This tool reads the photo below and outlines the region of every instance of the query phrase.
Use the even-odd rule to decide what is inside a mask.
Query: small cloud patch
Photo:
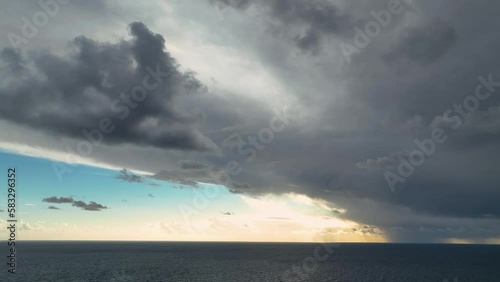
[[[87,203],[83,201],[75,200],[71,197],[48,197],[50,198],[45,198],[41,201],[49,203],[62,204],[70,203],[73,205],[72,206],[80,208],[87,211],[100,211],[104,209],[108,209],[109,208],[101,204],[91,201]],[[49,206],[48,209],[57,210],[59,210],[59,208],[55,206]]]

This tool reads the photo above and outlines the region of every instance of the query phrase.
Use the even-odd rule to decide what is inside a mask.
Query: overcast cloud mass
[[[331,215],[367,225],[365,232],[381,232],[393,242],[437,242],[457,238],[478,242],[497,242],[500,238],[500,169],[498,158],[500,151],[500,49],[498,1],[441,0],[437,1],[402,1],[388,23],[363,47],[356,46],[357,32],[376,19],[372,12],[387,11],[389,1],[265,0],[158,1],[145,7],[134,1],[116,2],[94,0],[68,3],[26,42],[13,46],[7,36],[8,32],[23,36],[23,16],[30,18],[40,7],[34,2],[8,3],[9,9],[1,10],[0,71],[0,129],[2,133],[2,148],[21,144],[42,150],[50,157],[68,154],[68,147],[78,151],[78,144],[106,121],[109,133],[103,131],[89,154],[79,155],[88,162],[123,169],[115,177],[128,182],[172,181],[184,187],[196,188],[199,182],[214,183],[225,171],[232,170],[231,181],[224,184],[234,193],[256,197],[268,194],[298,193],[336,206]],[[108,207],[92,201],[87,202],[51,196],[43,201],[53,204],[49,209],[59,209],[64,202],[89,211],[101,211]],[[400,176],[400,163],[409,163],[415,170],[391,189],[386,175]],[[447,141],[435,142],[433,152],[427,155],[417,143],[433,139],[437,128]],[[357,51],[346,56],[342,44],[353,46]]]

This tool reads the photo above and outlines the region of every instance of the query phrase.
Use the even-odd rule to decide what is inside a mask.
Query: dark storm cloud
[[[60,208],[53,206],[49,206],[48,209],[55,210],[60,210]]]
[[[209,175],[209,170],[205,169],[184,169],[180,170],[163,170],[155,174],[151,178],[158,180],[168,181],[177,183],[188,186],[198,186],[198,182],[213,183],[214,181],[210,174]]]
[[[356,162],[356,167],[361,168],[359,169],[376,170],[381,170],[395,168],[400,164],[402,159],[407,159],[409,154],[410,153],[406,151],[404,152],[400,152],[394,153],[389,156],[377,157],[379,158],[373,159],[369,159],[365,161],[357,163]]]
[[[22,61],[21,55],[13,49],[3,49],[0,53],[0,59],[4,62],[6,69],[4,70],[8,70],[8,73],[16,75],[22,75],[26,70],[24,65]]]
[[[444,216],[455,216],[467,218],[482,218],[486,213],[497,219],[500,219],[500,209],[494,205],[492,199],[498,198],[499,193],[496,184],[500,178],[489,177],[485,182],[479,179],[474,183],[461,184],[450,181],[447,183],[441,183],[425,179],[419,179],[409,180],[409,182],[399,194],[395,202],[401,205],[413,207],[416,212]],[[480,187],[480,191],[474,191],[471,187]]]
[[[232,186],[234,188],[238,190],[243,189],[241,190],[249,189],[252,187],[247,183],[242,183],[234,182]]]
[[[108,209],[107,207],[97,203],[93,201],[90,201],[88,204],[82,201],[75,201],[73,204],[73,206],[78,207],[84,210],[89,211],[100,211],[104,209]]]
[[[215,145],[195,128],[196,123],[202,119],[202,115],[184,113],[176,109],[174,100],[205,91],[204,86],[196,79],[191,71],[181,72],[176,61],[165,49],[165,40],[161,35],[151,32],[144,24],[136,22],[129,25],[132,40],[123,40],[117,43],[99,42],[83,36],[77,37],[71,42],[72,50],[71,55],[61,56],[42,51],[23,53],[9,49],[4,49],[1,56],[10,72],[3,72],[4,77],[0,93],[3,102],[0,107],[0,117],[9,121],[55,134],[81,139],[86,138],[96,143],[117,144],[130,143],[142,146],[151,146],[164,149],[210,151],[215,149]],[[103,132],[96,132],[99,128]]]
[[[293,50],[274,43],[284,38],[263,39],[268,44],[261,44],[257,53],[292,89],[300,89],[296,95],[319,117],[302,130],[292,129],[276,139],[249,165],[242,160],[243,172],[233,181],[248,184],[252,189],[232,186],[231,192],[257,194],[295,192],[330,201],[347,210],[344,218],[386,228],[406,221],[405,216],[396,209],[407,209],[417,218],[408,222],[417,226],[424,225],[436,216],[435,229],[446,224],[446,218],[466,219],[483,218],[486,213],[493,219],[500,213],[500,208],[495,204],[500,198],[497,159],[500,149],[497,110],[499,100],[495,96],[500,90],[496,90],[492,98],[481,102],[480,109],[472,114],[471,120],[458,131],[452,132],[448,127],[449,140],[437,148],[435,153],[409,177],[397,192],[391,193],[382,173],[387,169],[396,169],[402,159],[407,160],[410,152],[416,149],[415,138],[422,140],[431,136],[431,125],[438,116],[468,95],[474,94],[478,76],[492,73],[495,81],[500,81],[498,47],[500,42],[494,34],[500,24],[493,10],[498,8],[498,2],[490,1],[486,4],[466,5],[464,1],[436,3],[414,1],[411,11],[400,16],[364,49],[357,60],[346,66],[323,54],[317,54],[321,59],[312,62],[296,55]],[[236,129],[235,135],[227,137],[224,155],[238,158],[235,146],[245,140],[237,137],[244,135]],[[267,3],[253,2],[261,8],[269,7],[267,16],[273,14],[278,25],[286,21],[286,17],[270,9],[275,0]],[[377,204],[392,212],[383,215],[394,221],[389,224],[379,216],[371,216]],[[341,14],[366,19],[371,10],[346,10]],[[416,227],[415,236],[404,233],[412,238],[438,235],[423,235]],[[374,207],[361,208],[365,200],[374,201]],[[333,30],[332,37],[343,37],[342,32]],[[291,20],[285,29],[303,20]],[[334,95],[339,87],[343,90],[341,95]],[[392,230],[390,236],[398,237]],[[270,25],[259,22],[254,25]],[[429,216],[424,220],[417,216]]]
[[[189,170],[196,170],[207,169],[208,167],[208,165],[203,163],[199,161],[189,160],[183,160],[179,162],[179,166],[180,165],[182,169]]]
[[[498,165],[499,142],[498,88],[491,99],[481,102],[481,106],[460,130],[454,132],[439,119],[447,109],[474,93],[478,76],[492,73],[495,81],[500,81],[498,1],[490,0],[472,2],[463,0],[423,1],[406,1],[413,6],[391,21],[350,64],[346,64],[337,44],[327,45],[331,41],[353,41],[353,26],[363,28],[372,10],[379,11],[389,1],[337,1],[248,1],[218,1],[239,10],[241,17],[233,24],[228,16],[221,25],[200,24],[213,44],[231,48],[259,63],[285,88],[287,101],[297,100],[310,121],[303,126],[289,127],[274,138],[250,163],[247,154],[238,153],[238,145],[267,126],[272,115],[267,110],[268,101],[255,101],[245,95],[183,95],[201,89],[191,74],[179,72],[169,54],[161,50],[165,40],[140,26],[130,30],[135,39],[114,44],[96,42],[83,37],[73,41],[74,55],[58,57],[42,52],[28,55],[7,49],[2,54],[7,76],[2,76],[16,95],[6,95],[7,103],[0,105],[0,112],[16,112],[9,120],[24,124],[35,121],[32,128],[47,128],[47,115],[62,117],[54,130],[66,132],[65,124],[77,125],[88,119],[82,119],[83,115],[92,117],[85,128],[92,128],[109,106],[100,107],[92,100],[102,96],[119,97],[119,93],[128,93],[144,75],[139,65],[154,62],[158,59],[175,74],[165,80],[177,87],[164,86],[141,103],[115,131],[129,143],[162,147],[151,141],[152,135],[134,132],[127,134],[129,128],[151,128],[165,140],[165,135],[178,138],[177,129],[199,136],[182,146],[203,152],[201,131],[222,148],[222,153],[215,157],[185,151],[176,155],[155,150],[139,151],[133,148],[127,157],[119,158],[123,152],[114,147],[96,157],[108,162],[111,157],[122,166],[145,171],[160,171],[151,178],[195,186],[200,182],[213,183],[208,169],[182,169],[182,160],[188,159],[221,169],[231,160],[237,160],[242,167],[242,173],[233,177],[229,188],[233,193],[259,195],[295,192],[331,203],[333,216],[362,223],[354,232],[368,235],[379,234],[382,229],[390,240],[438,242],[449,237],[461,237],[481,240],[498,236],[500,169]],[[436,125],[448,130],[449,139],[411,175],[395,193],[391,192],[383,176],[385,169],[394,170],[415,147],[414,140],[428,138]],[[78,86],[74,96],[65,95],[66,88],[73,89],[75,84],[90,85],[97,90],[82,90],[85,86]],[[203,114],[182,114],[181,106],[199,109]],[[48,76],[46,82],[30,74],[33,67]],[[54,89],[58,99],[47,99],[57,104],[43,103],[43,98]],[[321,47],[323,51],[311,56],[296,49],[314,52]],[[68,99],[74,107],[59,107]],[[68,136],[81,136],[81,127]],[[8,102],[11,96],[20,96],[16,103]],[[216,78],[222,82],[231,78],[221,76]],[[175,148],[180,146],[174,142],[165,142]],[[253,12],[258,13],[258,18],[248,16]],[[21,106],[27,101],[27,111]]]
[[[252,1],[253,0],[208,0],[212,3],[216,5],[220,8],[222,9],[226,6],[238,9],[246,9]]]
[[[353,26],[352,20],[349,16],[342,13],[331,1],[323,0],[306,1],[296,0],[292,1],[282,0],[276,0],[272,1],[261,1],[270,7],[270,18],[280,20],[283,29],[288,29],[289,27],[297,24],[306,27],[306,31],[302,34],[296,35],[294,39],[298,47],[304,50],[316,50],[319,48],[321,36],[335,34],[342,34],[350,30]]]
[[[244,141],[241,140],[241,136],[237,134],[234,134],[224,139],[223,144],[224,147],[234,148],[236,147]]]
[[[322,37],[330,35],[346,35],[354,26],[354,21],[350,16],[339,9],[332,1],[324,0],[314,0],[310,1],[296,0],[267,0],[239,1],[217,0],[218,3],[242,10],[247,9],[249,5],[255,5],[259,11],[266,19],[269,25],[269,30],[277,35],[285,37],[294,42],[297,47],[304,51],[317,52],[320,46]]]
[[[64,203],[73,203],[74,201],[75,200],[71,197],[48,197],[50,198],[45,198],[41,201],[49,203],[55,203],[59,204]]]
[[[490,135],[494,135],[500,132],[500,106],[496,106],[483,110],[484,111],[479,110],[469,113],[465,119],[462,119],[458,134],[465,136]],[[448,129],[452,128],[457,125],[456,120],[452,120],[446,119],[445,115],[436,116],[429,126],[432,128],[441,128]]]
[[[399,41],[394,48],[387,53],[385,57],[387,61],[392,62],[395,60],[409,60],[416,63],[424,65],[429,64],[434,62],[446,53],[446,52],[458,39],[458,38],[455,28],[440,21],[435,21],[419,27],[407,27],[402,33]]]

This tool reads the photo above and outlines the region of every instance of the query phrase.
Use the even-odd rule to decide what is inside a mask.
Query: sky
[[[500,74],[498,1],[441,0],[437,1],[399,0],[350,1],[346,0],[242,0],[88,1],[46,0],[38,1],[1,1],[0,15],[0,153],[2,169],[17,168],[19,238],[33,240],[144,240],[320,242],[500,243],[500,169],[498,159],[500,132]],[[7,200],[0,202],[0,227],[7,225]],[[0,181],[8,183],[5,172]],[[7,189],[0,192],[6,200]]]

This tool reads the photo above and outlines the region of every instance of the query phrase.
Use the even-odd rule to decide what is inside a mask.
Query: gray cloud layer
[[[301,1],[221,1],[227,11],[222,22],[208,1],[181,1],[171,18],[204,35],[199,39],[257,62],[286,90],[286,101],[301,111],[301,118],[276,136],[250,163],[247,155],[238,153],[238,146],[267,126],[274,114],[266,101],[244,94],[223,92],[196,94],[205,88],[190,72],[182,72],[168,51],[170,37],[187,30],[167,29],[161,37],[137,22],[129,27],[132,39],[112,43],[90,39],[92,34],[72,40],[73,52],[68,55],[56,55],[36,48],[27,53],[5,48],[0,59],[5,62],[0,85],[0,115],[5,122],[19,124],[52,136],[56,134],[82,139],[81,130],[95,128],[100,118],[110,116],[118,128],[104,139],[105,144],[128,144],[123,146],[98,147],[92,158],[132,169],[158,172],[152,178],[194,186],[199,182],[212,182],[209,171],[221,172],[229,161],[236,160],[242,167],[242,173],[234,177],[230,188],[233,193],[256,194],[296,192],[324,200],[345,211],[337,216],[366,224],[361,233],[379,232],[379,228],[395,241],[435,241],[455,237],[483,240],[499,235],[500,168],[497,161],[500,150],[499,109],[498,89],[477,109],[460,129],[454,130],[443,119],[444,112],[474,93],[480,75],[500,81],[498,1],[489,0],[473,3],[465,0],[409,1],[404,13],[394,17],[389,25],[347,64],[339,47],[340,42],[352,43],[355,27],[363,28],[373,18],[369,11],[387,8],[387,1]],[[450,138],[393,194],[382,176],[385,170],[392,170],[415,149],[414,139],[428,138],[436,126],[442,127]],[[109,109],[110,101],[141,83],[146,65],[159,63],[173,74],[123,121]],[[123,171],[118,178],[136,183],[142,178]],[[162,27],[149,18],[141,18],[156,33]],[[138,12],[122,13],[124,22],[134,22]],[[221,72],[217,80],[234,79]],[[216,143],[220,149],[217,155],[204,153],[216,149]],[[251,94],[253,85],[245,85]]]
[[[71,197],[48,197],[50,198],[45,198],[44,197],[43,202],[51,203],[55,203],[59,204],[64,203],[73,203],[74,201],[75,200]]]
[[[92,201],[91,201],[88,203],[86,203],[82,201],[74,201],[72,205],[76,207],[82,208],[83,210],[92,211],[99,211],[103,209],[107,209],[107,207]]]
[[[132,143],[137,145],[171,149],[208,151],[215,149],[215,145],[195,129],[195,123],[203,118],[199,115],[180,112],[175,106],[176,97],[190,95],[203,92],[203,86],[190,71],[184,72],[179,71],[177,62],[165,49],[165,40],[161,35],[152,33],[143,23],[133,23],[129,26],[132,39],[128,41],[124,40],[115,44],[95,41],[84,36],[77,37],[71,43],[72,50],[68,56],[55,55],[44,51],[27,54],[11,49],[1,50],[1,57],[8,67],[2,71],[3,81],[0,92],[3,102],[0,106],[0,116],[4,119],[23,125],[48,131],[57,134],[81,139],[88,135],[96,142],[102,141],[108,144]],[[109,120],[103,126],[103,119]],[[94,132],[101,129],[100,135]]]
[[[100,211],[104,209],[105,209],[109,208],[105,206],[97,203],[93,201],[88,202],[90,203],[86,203],[83,201],[75,200],[71,197],[56,197],[55,196],[51,197],[45,198],[41,201],[49,203],[62,204],[68,203],[72,204],[72,206],[80,208],[84,210],[91,211]],[[54,206],[50,206],[47,208],[52,209],[59,210],[59,208]]]
[[[263,19],[268,25],[269,30],[275,35],[288,39],[303,51],[310,51],[314,52],[318,51],[322,37],[335,34],[338,35],[344,35],[352,29],[354,25],[354,21],[349,15],[342,12],[333,2],[325,0],[301,1],[303,0],[251,0],[239,1],[217,0],[219,6],[223,8],[225,6],[241,10],[246,10],[251,4],[262,13]]]

